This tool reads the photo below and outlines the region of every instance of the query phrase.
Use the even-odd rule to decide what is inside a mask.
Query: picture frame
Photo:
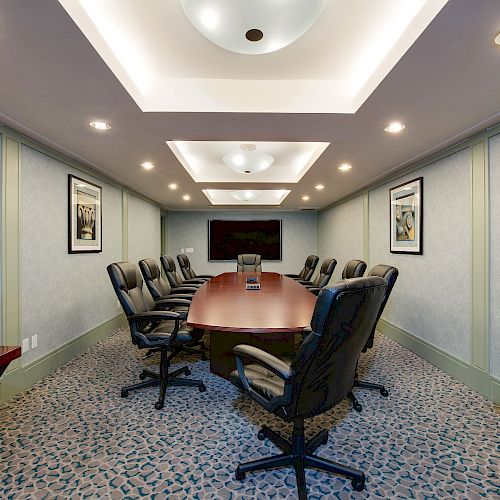
[[[412,180],[391,188],[389,192],[390,204],[390,252],[398,254],[423,254],[423,176]]]
[[[102,252],[102,187],[68,173],[68,253],[72,254],[79,253],[95,253]]]

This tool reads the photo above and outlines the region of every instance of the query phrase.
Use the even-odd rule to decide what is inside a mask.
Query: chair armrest
[[[181,284],[195,284],[193,285],[199,284],[201,285],[205,283],[207,281],[200,279],[189,279],[187,280],[183,280],[183,283]]]
[[[319,295],[319,294],[322,289],[323,288],[316,287],[312,287],[306,286],[307,290],[312,293],[316,295],[316,296]]]
[[[129,322],[150,321],[160,321],[175,320],[178,325],[180,317],[178,313],[170,311],[146,311],[138,314],[131,315],[127,317]]]
[[[173,293],[188,294],[194,294],[200,288],[190,285],[179,285],[181,286],[173,287],[171,289],[172,294]]]
[[[214,277],[213,275],[197,275],[197,278],[204,279],[210,279]]]
[[[293,377],[294,373],[287,363],[276,357],[256,347],[243,344],[234,347],[233,352],[237,358],[246,358],[268,369],[282,379],[282,380],[287,381]]]
[[[188,299],[171,297],[171,298],[162,299],[155,302],[155,309],[157,310],[161,308],[168,307],[184,306],[188,307],[191,305],[191,301]]]
[[[299,279],[299,276],[296,274],[285,274],[285,276],[291,278],[295,279]]]
[[[308,286],[306,285],[313,286],[312,282],[311,282],[307,280],[297,279],[296,281],[303,285]]]

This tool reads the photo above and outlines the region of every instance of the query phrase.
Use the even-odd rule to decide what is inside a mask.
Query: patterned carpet
[[[142,366],[144,353],[131,345],[127,329],[120,329],[21,395],[0,406],[0,498],[134,498],[141,497],[179,499],[233,499],[296,498],[295,478],[292,468],[251,474],[242,483],[233,477],[236,463],[278,453],[273,444],[255,439],[259,426],[265,424],[287,435],[291,429],[289,425],[268,414],[226,381],[210,373],[208,364],[188,354],[179,359],[179,364],[190,364],[193,378],[202,378],[208,388],[204,394],[193,388],[169,388],[167,406],[161,411],[154,410],[157,388],[141,390],[122,400],[119,388],[136,380]],[[345,401],[326,414],[309,420],[306,430],[309,436],[324,428],[330,429],[328,444],[317,449],[317,454],[362,469],[367,477],[366,489],[360,493],[354,493],[348,480],[312,470],[306,472],[309,498],[404,498],[449,499],[499,498],[499,415],[493,404],[386,337],[377,334],[375,348],[361,358],[360,370],[364,379],[383,381],[390,390],[390,398],[382,398],[377,391],[356,391],[364,410],[358,414]]]

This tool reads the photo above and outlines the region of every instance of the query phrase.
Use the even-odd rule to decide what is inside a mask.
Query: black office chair
[[[157,262],[153,259],[149,258],[139,261],[139,267],[147,287],[156,304],[162,309],[168,306],[168,309],[178,313],[184,321],[187,317],[190,304],[194,294],[198,289],[194,287],[182,287],[175,289],[182,293],[168,293],[171,289],[166,281],[161,275]],[[197,329],[193,329],[191,333],[194,341],[189,345],[183,345],[182,350],[197,354],[201,354],[201,359],[206,361],[206,357],[207,348],[202,340],[203,334],[203,330]]]
[[[198,288],[205,283],[205,280],[197,279],[191,279],[185,280],[181,277],[177,271],[174,259],[170,256],[165,255],[160,257],[160,260],[164,271],[168,281],[171,287],[180,288],[188,286],[189,287],[194,287]]]
[[[318,297],[311,322],[312,330],[291,360],[285,361],[253,346],[239,345],[233,348],[238,369],[230,374],[230,381],[247,392],[259,404],[268,411],[293,424],[292,438],[288,441],[265,425],[258,433],[259,440],[267,438],[284,453],[238,465],[235,479],[242,480],[248,472],[278,467],[293,466],[295,470],[299,499],[307,498],[305,468],[312,467],[351,478],[353,488],[357,491],[364,490],[365,476],[361,471],[313,455],[314,450],[328,441],[328,430],[322,430],[306,443],[304,436],[304,419],[323,413],[344,399],[351,390],[354,383],[357,360],[373,328],[387,286],[385,280],[379,277],[369,277],[346,280],[323,289]]]
[[[111,263],[107,268],[113,287],[127,317],[129,323],[132,341],[140,349],[160,349],[160,373],[158,374],[145,368],[140,375],[142,382],[122,388],[121,397],[127,397],[130,391],[156,385],[160,385],[159,398],[155,405],[156,410],[163,408],[167,386],[196,386],[202,393],[206,388],[202,381],[178,378],[183,374],[190,375],[189,367],[184,367],[169,373],[169,368],[171,360],[184,345],[194,343],[189,329],[180,330],[180,315],[175,312],[155,309],[155,304],[149,296],[143,293],[142,286],[142,279],[136,265],[129,262]],[[143,380],[150,376],[152,380]]]
[[[299,279],[296,281],[305,286],[308,290],[317,295],[321,290],[324,287],[328,284],[331,278],[337,263],[336,259],[330,258],[326,258],[323,262],[319,272],[315,279],[312,281],[310,281]]]
[[[299,274],[286,274],[285,276],[295,279],[300,279],[305,280],[309,282],[312,277],[319,261],[319,257],[315,255],[309,255],[306,260],[303,268]]]
[[[377,324],[382,314],[399,274],[398,268],[386,265],[380,264],[373,267],[368,274],[369,277],[381,277],[386,281],[387,286],[383,301],[380,306],[375,323],[364,347],[362,353],[373,347],[375,333]],[[378,390],[383,397],[387,397],[389,394],[388,390],[381,384],[359,380],[356,372],[356,377],[354,385],[361,388]],[[352,399],[354,408],[358,411],[362,411],[362,407],[358,401],[355,397]]]
[[[356,259],[351,259],[353,260],[348,261],[343,270],[342,275],[342,279],[345,279],[361,277],[363,276],[366,269],[367,265],[364,261]]]
[[[240,254],[237,258],[237,272],[262,272],[261,261],[261,256],[257,254]]]
[[[192,268],[190,261],[187,255],[183,254],[177,255],[177,260],[179,264],[180,269],[184,279],[202,279],[206,281],[214,277],[213,275],[197,275]]]

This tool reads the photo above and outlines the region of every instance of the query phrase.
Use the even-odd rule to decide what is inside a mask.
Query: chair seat
[[[244,372],[249,382],[249,385],[257,392],[267,399],[271,400],[273,398],[277,396],[282,396],[284,392],[284,381],[262,366],[257,364],[249,364],[244,366]],[[243,389],[237,369],[229,374],[229,380],[235,385]]]

